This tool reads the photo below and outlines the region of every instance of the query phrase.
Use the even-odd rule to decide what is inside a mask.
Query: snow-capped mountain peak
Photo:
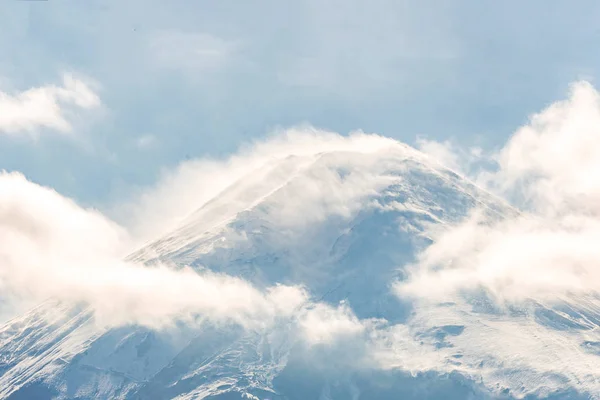
[[[406,145],[387,143],[370,149],[346,148],[274,158],[262,163],[253,163],[240,177],[201,204],[174,228],[127,257],[127,262],[195,269],[197,273],[234,277],[267,294],[264,307],[289,311],[269,313],[268,323],[257,319],[255,324],[215,321],[192,309],[193,323],[188,319],[158,330],[135,323],[122,326],[98,325],[94,308],[75,307],[50,301],[5,324],[0,331],[0,394],[9,399],[172,399],[319,399],[458,398],[549,394],[561,371],[548,371],[524,358],[516,361],[494,357],[482,349],[482,339],[473,340],[474,334],[511,328],[512,319],[495,313],[484,296],[429,307],[398,296],[393,284],[404,281],[417,254],[431,243],[433,232],[463,220],[473,208],[481,210],[489,222],[517,212],[461,176]],[[301,288],[282,295],[273,288]],[[592,301],[586,318],[597,315]],[[530,333],[534,336],[538,325],[529,325]],[[479,314],[464,315],[479,306]],[[523,375],[515,375],[519,365]],[[573,323],[572,315],[563,317]]]

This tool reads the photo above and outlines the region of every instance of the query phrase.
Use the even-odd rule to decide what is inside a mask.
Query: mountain
[[[353,399],[473,399],[522,397],[589,398],[589,393],[557,390],[549,383],[573,379],[566,374],[538,371],[526,365],[516,371],[511,363],[472,353],[458,344],[476,325],[499,320],[490,306],[478,301],[479,314],[469,314],[475,303],[439,305],[441,315],[419,314],[418,306],[393,294],[391,283],[406,278],[405,266],[413,262],[417,252],[431,243],[430,231],[463,220],[474,207],[484,209],[490,222],[517,211],[454,172],[408,146],[400,145],[373,152],[337,151],[275,159],[254,170],[202,206],[173,230],[130,255],[127,260],[153,265],[158,262],[239,276],[261,290],[279,283],[305,286],[315,302],[348,308],[359,320],[380,326],[358,340],[341,339],[339,343],[309,345],[298,339],[295,325],[285,322],[263,328],[247,328],[231,324],[182,324],[161,331],[135,325],[107,328],[98,327],[92,309],[49,301],[0,327],[0,397],[10,399]],[[383,353],[378,359],[391,359],[386,368],[368,363],[365,353],[377,350]],[[555,324],[560,321],[555,310],[539,308]],[[422,315],[429,317],[427,329],[411,324]],[[561,314],[565,323],[575,322],[582,313]],[[596,311],[588,312],[588,322]],[[458,323],[453,320],[466,313]]]

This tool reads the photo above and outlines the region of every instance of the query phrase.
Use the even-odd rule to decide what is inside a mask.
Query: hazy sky
[[[8,121],[0,132],[0,169],[22,171],[30,180],[50,186],[85,205],[104,207],[131,190],[132,186],[152,183],[161,170],[186,159],[207,155],[222,156],[232,152],[243,142],[264,136],[277,127],[308,123],[345,134],[356,128],[389,136],[413,144],[418,134],[437,140],[452,138],[464,144],[476,144],[486,148],[499,147],[515,129],[525,123],[528,115],[565,96],[569,83],[582,78],[594,81],[600,70],[600,27],[600,3],[593,1],[498,1],[476,0],[451,1],[351,0],[243,1],[51,0],[47,1],[5,1],[0,4],[0,104],[27,100],[20,93],[33,88],[45,88],[39,97],[71,104],[62,122],[41,113],[34,127],[27,128]],[[71,74],[71,89],[62,89],[64,73]],[[0,107],[0,126],[5,108]]]
[[[410,372],[458,370],[497,391],[505,387],[524,395],[568,387],[600,394],[597,353],[600,276],[598,271],[600,224],[600,93],[594,86],[600,71],[600,2],[588,0],[411,0],[252,0],[103,0],[4,1],[0,5],[0,318],[20,312],[21,304],[52,298],[89,305],[99,320],[117,326],[134,322],[157,328],[176,320],[191,321],[198,315],[220,322],[230,320],[245,325],[292,316],[311,343],[328,342],[348,334],[359,339],[377,368],[401,368]],[[495,223],[480,219],[481,208],[459,224],[432,231],[433,244],[415,255],[414,264],[401,266],[407,277],[397,281],[388,272],[390,292],[416,307],[406,323],[380,325],[356,316],[350,305],[323,304],[318,287],[303,288],[302,268],[321,268],[289,252],[289,242],[305,255],[305,243],[321,242],[311,229],[332,216],[348,217],[375,205],[371,196],[391,186],[390,162],[409,155],[431,167],[430,159],[386,137],[416,145],[522,210]],[[289,285],[258,288],[236,277],[168,268],[145,268],[137,262],[120,260],[132,249],[181,225],[181,220],[191,222],[155,247],[166,254],[175,247],[200,253],[218,242],[245,255],[290,255]],[[387,202],[382,209],[426,215],[423,220],[437,221],[437,206],[454,210],[454,187],[444,203],[408,208],[413,200]],[[248,253],[245,240],[255,218],[277,234]],[[465,327],[464,334],[448,334],[449,348],[430,342],[424,352],[422,334],[450,326]],[[473,304],[488,295],[500,312],[471,312]],[[275,130],[304,124],[337,132],[345,136],[304,128],[287,130],[287,135],[264,138]],[[357,232],[355,239],[360,259],[360,242],[369,254],[371,236]],[[331,237],[344,237],[346,224],[322,228]],[[314,161],[322,151],[343,152],[324,164]],[[260,203],[260,213],[228,221]],[[211,200],[242,178],[244,182],[212,204]],[[469,171],[480,162],[494,164],[496,170]],[[537,305],[556,315],[538,319]],[[354,358],[356,349],[352,343],[342,354]],[[378,228],[379,216],[360,226]],[[386,136],[348,134],[355,129]],[[311,166],[290,180],[290,171]],[[256,140],[255,144],[238,151],[240,145]],[[186,220],[202,204],[206,208]],[[328,276],[327,268],[313,276]]]

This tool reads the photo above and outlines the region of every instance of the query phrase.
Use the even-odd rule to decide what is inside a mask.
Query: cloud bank
[[[69,74],[64,74],[62,85],[48,85],[29,89],[22,92],[13,94],[0,91],[0,134],[15,136],[20,135],[27,135],[35,138],[39,133],[39,129],[43,128],[56,131],[62,134],[68,134],[72,132],[72,124],[70,120],[77,109],[91,109],[100,106],[100,100],[89,84]]]
[[[201,208],[218,195],[221,202],[227,202],[225,190],[236,185],[240,190],[232,194],[237,204],[229,204],[231,211],[236,212],[250,206],[275,189],[294,178],[306,167],[311,166],[320,155],[330,152],[342,153],[355,151],[360,153],[369,154],[388,149],[399,148],[407,152],[407,147],[390,138],[356,132],[347,137],[307,126],[276,132],[267,140],[253,142],[241,148],[238,153],[225,159],[201,159],[184,162],[174,169],[164,171],[154,186],[139,188],[131,197],[129,201],[111,210],[111,214],[131,231],[135,237],[141,240],[148,240],[172,230],[193,212]],[[317,219],[319,214],[343,212],[348,203],[375,187],[376,182],[367,182],[358,174],[352,175],[356,182],[350,182],[342,187],[339,175],[333,176],[325,164],[317,175],[304,178],[304,187],[297,190],[293,195],[303,197],[287,197],[291,201],[309,201]],[[291,203],[284,209],[280,209],[280,221],[299,222]],[[239,192],[247,190],[249,186],[253,187],[252,196],[240,199]],[[220,220],[228,219],[228,214],[219,214]],[[357,164],[347,159],[346,164]],[[289,166],[284,165],[286,160],[290,160]]]
[[[138,246],[141,238],[168,233],[170,227],[176,227],[187,217],[205,224],[194,228],[194,233],[214,232],[212,223],[227,221],[295,178],[300,180],[289,187],[285,197],[291,201],[269,210],[273,220],[288,228],[317,221],[332,215],[346,216],[360,208],[367,196],[387,180],[377,181],[376,171],[367,169],[369,163],[353,160],[344,152],[351,151],[366,154],[391,147],[405,149],[397,142],[376,136],[357,133],[348,138],[331,133],[309,129],[288,131],[263,142],[253,144],[227,160],[204,160],[187,162],[161,179],[156,186],[143,192],[130,206],[136,211],[132,225],[120,225],[97,210],[82,208],[73,201],[48,188],[30,182],[22,174],[3,172],[0,177],[0,286],[5,297],[38,301],[52,298],[71,304],[79,304],[89,307],[99,323],[108,326],[139,324],[156,328],[168,327],[177,321],[191,322],[234,323],[252,329],[262,328],[281,319],[297,325],[301,337],[309,344],[330,343],[338,336],[360,335],[365,329],[347,306],[336,307],[312,301],[309,292],[301,286],[277,285],[259,289],[241,278],[178,266],[157,264],[146,266],[140,261],[125,261],[125,256]],[[337,156],[314,167],[322,154],[336,150]],[[346,166],[344,178],[333,172],[333,166]],[[207,212],[198,216],[192,212],[203,205]],[[303,207],[302,219],[295,212],[300,203]],[[308,165],[315,168],[308,174],[300,174]],[[211,207],[213,197],[218,197],[217,208]]]
[[[0,283],[7,292],[26,297],[40,299],[51,298],[74,303],[84,303],[91,306],[100,320],[110,324],[138,323],[159,327],[173,319],[189,320],[198,315],[217,320],[231,320],[244,325],[261,316],[274,316],[280,312],[287,312],[307,299],[301,288],[273,287],[264,294],[242,280],[222,275],[208,274],[201,275],[186,269],[176,271],[166,266],[148,267],[122,261],[123,250],[127,249],[128,236],[123,229],[94,210],[85,210],[51,190],[29,182],[22,175],[3,173],[0,177],[0,258],[2,262],[0,272]]]
[[[530,123],[516,131],[507,145],[491,156],[496,168],[478,172],[472,179],[521,208],[521,212],[498,221],[487,220],[479,208],[462,222],[431,233],[433,243],[417,256],[417,263],[406,267],[408,279],[390,284],[397,295],[412,302],[414,314],[404,323],[393,326],[358,319],[347,305],[332,306],[314,301],[303,287],[278,285],[260,289],[236,277],[160,266],[148,267],[122,259],[136,244],[178,227],[185,219],[195,221],[194,232],[207,232],[284,187],[292,192],[282,194],[291,207],[270,208],[274,221],[287,229],[331,215],[346,216],[366,205],[366,198],[387,183],[373,178],[385,173],[347,151],[377,157],[385,151],[414,151],[390,139],[358,133],[346,137],[309,128],[290,130],[263,142],[252,144],[225,160],[192,160],[164,173],[154,188],[143,188],[122,211],[121,225],[94,210],[85,210],[49,189],[35,185],[16,173],[0,176],[0,255],[2,262],[0,276],[3,292],[38,298],[55,297],[65,301],[88,304],[100,320],[109,325],[136,323],[160,328],[176,320],[194,321],[201,318],[218,323],[236,323],[250,328],[265,325],[282,318],[298,327],[305,341],[312,345],[345,344],[344,337],[360,341],[372,359],[363,361],[377,368],[398,368],[412,372],[433,371],[458,371],[493,388],[510,387],[515,395],[552,393],[567,384],[582,390],[598,392],[597,379],[600,363],[585,343],[600,343],[595,321],[600,312],[600,274],[595,266],[600,258],[596,243],[600,230],[598,202],[600,182],[600,96],[592,86],[583,82],[574,84],[569,97],[532,116]],[[481,158],[481,152],[457,151],[455,144],[421,142],[427,153],[443,155],[441,162],[467,174],[473,167],[469,157]],[[300,204],[306,212],[301,217],[289,212]],[[210,201],[217,196],[225,207]]]
[[[445,338],[451,347],[437,351],[438,355],[446,353],[449,361],[458,353],[462,360],[451,367],[443,366],[443,370],[455,369],[468,375],[484,377],[485,384],[511,388],[511,393],[522,396],[531,393],[547,395],[569,386],[592,393],[598,393],[597,377],[600,365],[593,343],[600,342],[597,320],[600,315],[600,251],[597,244],[600,232],[600,95],[588,82],[578,82],[572,85],[569,97],[532,116],[529,123],[516,131],[504,147],[492,156],[496,169],[481,171],[473,177],[478,182],[517,205],[523,212],[499,221],[486,220],[482,209],[475,209],[465,221],[433,234],[433,244],[419,254],[415,264],[408,267],[409,278],[392,286],[399,297],[415,301],[415,316],[408,325],[411,336],[438,331],[445,326],[462,326],[463,333]],[[429,356],[426,368],[439,368],[443,365]],[[521,371],[518,378],[498,371]]]
[[[493,223],[486,221],[476,209],[470,218],[437,237],[434,244],[423,253],[413,279],[398,286],[401,290],[428,297],[483,286],[493,295],[503,300],[533,298],[538,300],[557,299],[570,294],[591,294],[600,290],[600,272],[595,266],[600,258],[600,252],[594,244],[600,232],[600,117],[600,95],[589,83],[581,82],[573,85],[568,100],[555,103],[540,113],[532,116],[529,124],[517,130],[505,146],[493,157],[497,163],[497,171],[482,171],[475,179],[519,206],[524,211],[520,216]],[[436,286],[436,291],[425,294],[428,285]]]

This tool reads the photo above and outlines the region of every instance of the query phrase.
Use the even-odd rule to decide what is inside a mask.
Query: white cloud
[[[87,210],[50,189],[34,184],[18,173],[3,173],[0,177],[0,255],[4,262],[0,266],[0,283],[4,292],[18,298],[40,300],[50,297],[70,303],[88,304],[101,322],[110,325],[133,323],[159,327],[177,320],[209,319],[214,322],[233,322],[248,326],[264,324],[276,317],[296,317],[300,336],[310,344],[331,344],[335,338],[353,336],[364,332],[364,322],[358,321],[348,306],[333,307],[309,301],[309,294],[302,287],[278,285],[262,291],[241,279],[207,272],[198,273],[185,268],[176,270],[164,265],[150,267],[122,260],[139,242],[139,235],[165,233],[203,205],[206,211],[191,219],[202,225],[194,226],[194,235],[211,229],[213,224],[225,221],[278,190],[279,198],[267,203],[267,218],[287,229],[318,221],[333,215],[348,216],[370,203],[367,199],[378,187],[390,183],[385,174],[391,156],[418,155],[415,151],[393,140],[358,132],[347,137],[310,128],[287,130],[265,141],[252,144],[226,160],[193,160],[164,175],[157,185],[136,198],[129,209],[136,212],[134,222],[127,230],[95,210]],[[218,196],[217,208],[209,201]],[[301,204],[303,211],[299,219],[297,209]]]
[[[100,105],[100,100],[89,85],[83,81],[69,74],[64,74],[62,86],[48,85],[29,89],[20,93],[12,94],[0,91],[0,133],[11,135],[20,135],[27,134],[36,137],[40,128],[50,129],[65,134],[72,132],[72,125],[69,119],[77,109],[91,109]]]
[[[569,386],[597,394],[600,362],[593,350],[586,350],[586,343],[600,342],[596,320],[600,314],[600,251],[597,243],[600,231],[600,95],[589,83],[579,82],[573,85],[568,99],[554,104],[532,117],[529,124],[519,129],[495,156],[498,170],[481,172],[477,178],[498,193],[518,203],[525,212],[495,222],[485,218],[482,210],[474,210],[472,216],[461,223],[435,233],[433,244],[420,254],[406,281],[395,283],[395,289],[399,296],[416,300],[415,318],[410,322],[414,329],[424,331],[446,325],[463,326],[464,333],[448,337],[448,358],[457,353],[462,358],[451,367],[470,375],[483,376],[486,385],[512,388],[515,395],[548,394],[565,386],[563,376]],[[502,370],[522,370],[518,378],[509,374],[500,374]],[[487,360],[485,367],[480,365],[481,360]]]
[[[363,324],[354,314],[350,307],[345,304],[341,304],[337,307],[333,307],[325,304],[318,304],[307,310],[302,317],[299,325],[306,340],[310,345],[321,344],[329,344],[344,337],[352,337],[365,332],[366,328]]]
[[[129,203],[114,210],[119,220],[130,229],[137,238],[148,239],[173,229],[192,213],[206,206],[195,218],[201,225],[195,227],[196,231],[208,231],[246,209],[291,181],[297,180],[286,189],[289,193],[284,201],[274,204],[270,212],[272,219],[280,224],[291,225],[316,221],[332,214],[347,215],[362,204],[362,200],[380,186],[390,181],[378,171],[386,165],[374,162],[373,158],[361,158],[356,155],[390,151],[409,152],[413,150],[391,139],[357,132],[347,137],[309,127],[281,131],[268,140],[253,143],[240,149],[237,154],[222,160],[201,159],[186,161],[173,170],[165,171],[153,188],[140,188]],[[220,209],[212,209],[207,203],[219,194]],[[317,161],[321,155],[328,152],[336,152],[335,159]],[[335,166],[345,167],[346,175],[341,176]],[[297,204],[302,204],[304,212],[299,217],[297,210]],[[343,153],[351,151],[357,154],[352,157]],[[224,192],[234,184],[234,189]]]
[[[446,140],[441,142],[434,140],[427,139],[423,137],[417,137],[416,143],[419,150],[428,155],[444,166],[461,174],[469,174],[477,163],[484,157],[483,150],[478,147],[471,147],[466,151],[461,147],[450,140]]]
[[[491,183],[504,192],[520,195],[536,212],[551,216],[568,213],[573,214],[598,213],[599,209],[596,200],[600,199],[600,148],[598,140],[600,136],[600,96],[590,83],[579,82],[572,85],[570,96],[567,100],[555,103],[542,112],[533,116],[530,124],[518,130],[508,143],[497,156],[501,171],[491,177]]]
[[[0,285],[4,293],[10,293],[21,298],[41,300],[52,298],[71,303],[83,303],[89,305],[101,323],[112,325],[135,323],[159,327],[177,320],[193,321],[196,317],[218,322],[230,321],[247,326],[268,323],[270,318],[287,315],[307,301],[307,294],[299,287],[274,286],[262,292],[241,279],[207,272],[200,274],[185,268],[177,270],[164,266],[147,266],[121,260],[130,243],[126,231],[96,211],[84,209],[53,191],[30,182],[18,173],[1,173],[0,178]]]
[[[20,296],[49,297],[89,304],[100,320],[108,324],[138,323],[159,327],[176,319],[239,323],[248,327],[263,326],[283,316],[307,344],[370,352],[371,360],[359,359],[379,368],[400,368],[409,372],[455,370],[479,380],[492,389],[512,388],[516,394],[547,393],[564,385],[557,374],[565,375],[573,387],[597,392],[598,358],[582,347],[582,342],[600,342],[596,329],[560,331],[538,321],[535,312],[540,307],[549,313],[566,303],[575,313],[559,315],[570,323],[594,327],[585,315],[600,315],[600,275],[594,267],[600,255],[594,243],[600,234],[593,175],[580,176],[582,168],[593,170],[598,150],[588,138],[600,124],[600,107],[594,109],[597,93],[587,84],[576,85],[571,100],[554,105],[532,119],[532,124],[519,130],[503,150],[496,155],[498,170],[480,175],[480,180],[504,195],[523,198],[531,212],[493,224],[477,212],[463,223],[432,233],[435,242],[420,255],[407,281],[394,285],[398,295],[412,298],[415,311],[405,324],[391,326],[357,318],[346,304],[338,307],[310,302],[310,294],[301,287],[279,285],[261,291],[244,281],[225,275],[152,267],[122,261],[122,255],[145,234],[155,236],[179,225],[187,216],[194,223],[192,235],[210,231],[261,201],[268,206],[266,212],[279,227],[293,228],[334,215],[346,217],[369,204],[368,197],[388,182],[385,174],[391,158],[408,155],[420,157],[415,151],[390,139],[358,132],[347,137],[310,128],[291,129],[266,141],[251,144],[225,160],[191,160],[164,174],[155,187],[143,189],[130,205],[129,232],[100,214],[80,207],[56,193],[33,184],[16,174],[4,174],[0,180],[0,211],[0,256],[5,260],[0,271],[1,288]],[[474,311],[472,301],[480,299],[483,290],[499,312]],[[546,164],[556,160],[556,141],[562,141],[561,169]],[[277,191],[276,202],[263,201]],[[301,218],[293,211],[302,206]],[[462,156],[453,161],[460,167]]]
[[[69,304],[83,304],[92,311],[98,324],[109,327],[127,324],[139,324],[159,329],[179,321],[191,322],[234,323],[252,329],[262,329],[277,321],[296,325],[294,337],[309,344],[332,344],[337,337],[347,337],[361,333],[365,328],[346,305],[335,307],[310,301],[310,294],[301,286],[276,285],[260,290],[242,279],[228,275],[158,264],[147,266],[138,261],[124,261],[124,256],[129,253],[134,242],[126,230],[94,209],[83,209],[71,200],[50,189],[30,182],[22,174],[2,172],[0,178],[0,288],[4,301],[19,305],[19,301],[38,302],[51,298]]]
[[[417,147],[423,152],[431,156],[439,162],[449,168],[457,171],[462,168],[462,161],[457,153],[456,148],[450,141],[439,142],[434,140],[429,140],[422,137],[417,137]]]
[[[449,287],[455,290],[480,284],[499,296],[545,298],[574,293],[590,293],[600,290],[600,275],[594,266],[600,255],[594,243],[600,230],[600,119],[600,96],[592,86],[586,83],[573,84],[570,99],[552,105],[542,112],[533,116],[530,124],[518,130],[503,149],[495,157],[499,166],[497,172],[485,172],[481,176],[492,189],[510,198],[523,200],[521,204],[530,212],[492,224],[477,214],[437,238],[434,244],[421,255],[418,271],[411,282],[402,285],[407,291],[434,278],[436,287]]]

